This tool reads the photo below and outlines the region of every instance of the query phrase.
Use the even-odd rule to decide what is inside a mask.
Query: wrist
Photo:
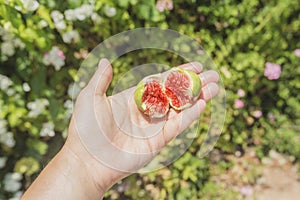
[[[69,132],[69,136],[62,150],[71,160],[75,164],[81,168],[86,170],[81,170],[81,172],[85,174],[85,176],[89,177],[90,181],[97,190],[99,194],[100,194],[102,198],[106,191],[122,178],[129,175],[128,173],[121,172],[113,169],[107,166],[94,158],[86,149],[82,144],[76,132]]]
[[[87,199],[94,199],[93,196],[96,199],[99,199],[99,197],[103,197],[104,193],[105,193],[106,189],[105,187],[102,187],[103,183],[97,183],[95,182],[95,178],[91,172],[90,174],[90,168],[89,164],[84,162],[73,150],[68,147],[68,145],[64,145],[64,146],[57,156],[59,157],[57,162],[63,163],[61,172],[65,178],[69,180],[71,185],[76,185],[80,186],[75,188],[81,188],[86,197],[90,197]]]
[[[32,200],[39,199],[43,199],[47,200],[54,199],[61,199],[63,196],[65,200],[88,199],[98,199],[104,195],[105,189],[103,190],[96,185],[88,167],[71,151],[67,145],[65,145],[59,152],[49,163],[43,170],[38,177],[32,184],[25,193],[22,198],[24,200],[28,199]]]

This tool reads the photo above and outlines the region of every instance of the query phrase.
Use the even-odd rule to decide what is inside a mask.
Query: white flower
[[[82,21],[86,19],[86,18],[91,16],[93,12],[93,6],[91,5],[85,4],[80,7],[75,9],[74,11],[78,20]]]
[[[55,58],[51,57],[50,53],[46,53],[43,57],[43,60],[42,60],[45,65],[49,65],[52,64],[52,60]]]
[[[10,56],[14,55],[15,51],[15,49],[13,43],[10,41],[5,41],[7,42],[3,42],[1,46],[1,50],[2,54],[9,56]]]
[[[69,119],[71,117],[73,110],[73,104],[72,100],[68,100],[64,102],[64,108],[66,108],[66,119]]]
[[[43,123],[43,126],[40,132],[40,136],[45,137],[45,136],[49,136],[51,137],[55,136],[54,126],[53,122],[46,122],[48,123]]]
[[[65,10],[64,14],[67,20],[74,21],[78,18],[77,17],[75,11],[71,9],[67,9],[69,10]]]
[[[14,36],[14,35],[9,32],[4,30],[4,32],[2,36],[2,40],[5,41],[9,41],[9,42],[13,40]]]
[[[9,90],[8,88],[6,92],[8,96],[13,96],[16,92],[13,88],[9,88]]]
[[[78,83],[78,85],[80,88],[84,88],[86,86],[86,82],[82,81]]]
[[[7,157],[0,157],[0,169],[4,167],[6,165]]]
[[[85,20],[86,16],[83,10],[79,8],[75,9],[74,11],[76,15],[76,18],[81,21]]]
[[[61,20],[62,21],[55,22],[55,25],[56,29],[60,30],[64,30],[66,27],[65,21]]]
[[[11,200],[20,200],[23,193],[22,191],[17,191],[12,198],[8,199]]]
[[[12,41],[15,47],[19,47],[20,49],[24,49],[25,48],[25,44],[18,38],[14,38]]]
[[[59,11],[57,10],[55,10],[50,13],[52,14],[50,14],[54,22],[58,22],[64,19],[64,18],[63,14]]]
[[[59,59],[55,60],[54,59],[53,63],[52,63],[55,68],[56,71],[59,71],[60,70],[63,65],[64,67],[65,62],[63,60]]]
[[[93,6],[93,5],[84,4],[80,7],[81,9],[85,14],[87,17],[92,15],[94,7]]]
[[[22,3],[24,8],[29,11],[35,11],[39,6],[39,5],[38,1],[34,0],[21,0]]]
[[[67,109],[73,109],[73,104],[72,100],[69,99],[64,102],[64,107]]]
[[[69,31],[63,34],[62,37],[64,42],[67,43],[71,43],[73,39],[75,42],[79,40],[79,33],[77,31],[73,30],[72,30],[70,31]]]
[[[108,5],[105,5],[104,11],[107,16],[110,17],[111,17],[115,16],[117,11],[115,10],[117,9]]]
[[[67,138],[68,134],[68,129],[67,128],[62,132],[62,136],[65,140]]]
[[[8,77],[1,74],[0,75],[0,89],[4,91],[6,91],[12,84],[13,86],[13,83]]]
[[[0,135],[6,133],[7,129],[6,130],[7,122],[7,121],[3,119],[0,118]]]
[[[31,89],[31,88],[27,82],[23,83],[23,89],[25,92],[29,92]]]
[[[83,5],[82,6],[75,9],[74,11],[78,20],[82,21],[86,19],[87,17],[91,16],[91,15],[93,12],[93,6],[85,4]]]
[[[97,24],[101,24],[103,20],[101,16],[100,17],[97,13],[93,13],[91,16],[91,19]]]
[[[62,66],[64,66],[65,62],[64,63],[65,57],[64,53],[58,48],[59,47],[53,46],[51,50],[49,52],[44,55],[43,59],[43,63],[46,65],[53,65],[57,71],[61,69]]]
[[[42,29],[48,26],[48,22],[42,19],[42,21],[41,19],[38,23],[38,28]]]
[[[4,183],[4,190],[10,192],[14,192],[18,191],[21,187],[22,186],[20,182],[22,179],[22,175],[20,173],[16,173],[17,172],[13,173],[8,173],[5,175],[3,183]]]
[[[76,99],[75,98],[77,97],[81,90],[82,89],[78,83],[74,83],[74,84],[69,85],[68,92],[69,97]]]
[[[82,21],[86,19],[86,18],[91,16],[93,13],[94,6],[89,4],[83,4],[82,6],[74,9],[69,9],[64,12],[64,14],[67,20],[73,21],[78,20]]]
[[[56,29],[61,30],[65,29],[66,27],[66,25],[64,19],[64,15],[59,11],[55,10],[51,12],[51,16],[54,22],[54,24],[56,28]]]
[[[15,48],[18,47],[22,49],[26,46],[25,45],[19,38],[17,38],[12,34],[4,28],[1,28],[0,31],[0,35],[2,35],[3,44],[2,42],[1,46],[1,50],[2,54],[7,56],[11,56],[15,54]],[[9,27],[6,28],[9,29]]]
[[[14,147],[15,143],[14,136],[13,138],[13,133],[11,132],[7,132],[5,133],[0,135],[0,142],[5,145],[9,147]]]
[[[36,117],[42,113],[45,109],[45,107],[49,105],[49,103],[47,99],[36,99],[35,101],[27,103],[27,108],[31,110],[30,111],[28,115],[30,117]]]

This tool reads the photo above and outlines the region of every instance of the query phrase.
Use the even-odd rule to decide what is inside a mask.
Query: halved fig
[[[198,99],[200,94],[201,88],[201,83],[200,79],[197,74],[189,70],[187,70],[180,68],[172,68],[174,69],[170,70],[165,79],[164,84],[165,92],[170,102],[171,107],[172,107],[176,110],[182,110],[191,107]]]
[[[137,105],[140,111],[147,115],[151,118],[161,118],[165,116],[169,110],[169,100],[164,92],[163,83],[162,77],[157,75],[154,75],[146,77],[141,81],[139,83],[135,91],[134,98]]]
[[[200,79],[197,74],[191,71],[180,68],[174,68],[167,72],[166,71],[164,78],[159,75],[152,75],[144,78],[137,86],[134,96],[135,101],[139,110],[151,118],[162,118],[168,113],[170,106],[176,110],[182,110],[187,108],[193,105],[198,99],[200,94],[201,88],[201,83]]]

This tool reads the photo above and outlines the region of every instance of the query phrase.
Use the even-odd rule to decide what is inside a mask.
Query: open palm
[[[112,67],[107,59],[101,59],[97,70],[87,86],[79,95],[77,99],[70,127],[69,135],[68,139],[73,138],[80,141],[79,145],[84,147],[93,159],[108,167],[118,171],[129,172],[134,172],[149,162],[164,146],[185,129],[201,114],[206,105],[206,101],[210,100],[218,91],[218,87],[216,83],[219,77],[216,71],[208,71],[201,74],[202,68],[201,63],[190,63],[179,66],[180,67],[191,70],[198,74],[202,82],[202,90],[199,100],[190,108],[180,112],[176,112],[172,108],[165,118],[153,121],[148,118],[139,111],[133,99],[134,88],[128,89],[122,92],[109,97],[105,95],[112,78]]]

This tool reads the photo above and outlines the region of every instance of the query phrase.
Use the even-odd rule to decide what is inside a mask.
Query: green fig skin
[[[174,109],[178,111],[180,111],[188,108],[192,106],[198,99],[200,95],[201,91],[201,81],[198,75],[194,72],[190,70],[187,70],[183,68],[176,67],[172,69],[171,69],[169,73],[175,72],[179,72],[184,74],[188,76],[190,81],[190,84],[191,88],[186,92],[191,93],[188,95],[191,95],[191,102],[189,103],[187,103],[179,107],[173,105],[171,99],[170,100],[170,106]]]
[[[143,97],[144,93],[146,90],[146,85],[148,81],[155,80],[162,86],[162,90],[163,90],[162,77],[161,79],[160,75],[151,75],[144,78],[144,79],[139,82],[135,90],[134,95],[134,99],[137,106],[140,111],[144,114],[153,119],[163,118],[168,112],[169,110],[169,104],[165,107],[164,108],[166,109],[164,113],[155,112],[149,111],[149,103],[147,104],[143,102]]]
[[[134,95],[134,99],[137,106],[140,111],[144,112],[145,110],[142,106],[143,102],[142,104],[142,97],[145,90],[145,88],[143,80],[139,82],[135,91]]]
[[[175,67],[177,68],[173,68],[168,72],[166,73],[164,79],[159,75],[151,75],[146,77],[138,83],[134,93],[134,99],[138,109],[144,114],[150,117],[151,118],[161,118],[165,116],[168,112],[170,107],[171,107],[175,110],[176,110],[180,111],[188,108],[195,104],[199,98],[201,91],[202,84],[200,79],[199,77],[195,72],[181,68]],[[172,105],[172,102],[171,97],[168,96],[167,90],[165,84],[166,79],[167,81],[168,75],[173,72],[178,72],[182,73],[187,76],[190,82],[190,85],[188,89],[185,94],[189,96],[190,96],[190,101],[179,107]],[[146,86],[147,81],[151,81],[151,79],[153,80],[155,79],[161,82],[162,94],[165,95],[169,102],[169,106],[166,108],[166,112],[165,113],[161,113],[155,112],[151,114],[148,113],[147,109],[149,109],[149,102],[147,105],[143,101],[142,102],[144,93],[146,90]],[[150,103],[150,107],[151,109],[151,105]]]
[[[191,79],[191,83],[192,87],[191,89],[193,97],[194,97],[194,101],[198,100],[199,97],[201,92],[201,88],[202,86],[201,81],[198,75],[194,72],[189,70],[185,70],[189,75]]]

